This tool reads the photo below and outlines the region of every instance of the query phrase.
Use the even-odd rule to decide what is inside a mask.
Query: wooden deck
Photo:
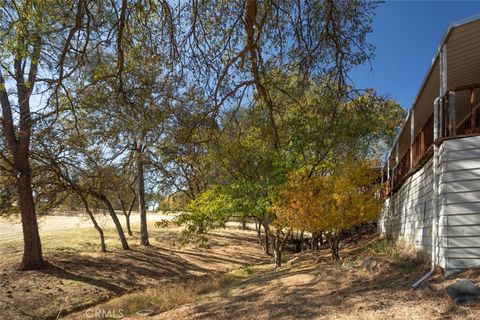
[[[471,108],[470,115],[461,120],[459,124],[450,125],[446,120],[449,116],[449,111],[444,102],[440,109],[439,121],[442,118],[442,124],[439,133],[440,137],[434,141],[434,117],[433,112],[420,130],[412,143],[399,161],[397,165],[390,169],[390,173],[386,174],[388,169],[384,168],[384,187],[381,193],[383,197],[387,196],[392,192],[398,190],[405,180],[407,178],[418,170],[433,154],[433,144],[440,145],[443,141],[448,140],[480,135],[480,109]]]

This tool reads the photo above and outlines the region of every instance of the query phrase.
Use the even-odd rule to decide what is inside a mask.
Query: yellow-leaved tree
[[[287,186],[274,206],[277,217],[277,223],[283,226],[308,231],[314,233],[323,232],[329,243],[334,261],[340,260],[339,251],[339,244],[341,232],[364,223],[374,220],[380,212],[382,201],[376,196],[378,188],[377,180],[378,172],[371,161],[355,161],[351,160],[338,167],[336,171],[329,175],[309,178],[299,172],[290,175]]]

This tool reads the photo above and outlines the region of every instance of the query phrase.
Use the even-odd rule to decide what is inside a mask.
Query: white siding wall
[[[432,198],[433,186],[432,182],[433,174],[433,158],[430,158],[422,168],[412,175],[406,180],[398,191],[386,200],[385,206],[379,221],[379,231],[383,234],[398,240],[401,240],[413,245],[430,255],[431,251],[432,219]]]
[[[467,267],[480,266],[480,136],[444,141],[439,150],[439,160],[437,170],[438,177],[439,243],[437,263],[444,268],[448,274]],[[406,242],[415,246],[430,255],[431,251],[432,218],[433,156],[425,164],[422,168],[407,179],[398,191],[385,201],[385,206],[379,221],[379,231],[384,235]]]
[[[444,245],[447,249],[445,259],[447,273],[458,271],[462,268],[480,266],[480,136],[445,141],[441,147],[442,156],[439,165],[439,201],[441,205],[440,213],[444,218],[445,232]]]

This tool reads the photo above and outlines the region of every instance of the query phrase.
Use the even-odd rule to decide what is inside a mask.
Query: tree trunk
[[[109,213],[114,223],[122,245],[123,250],[128,250],[129,248],[128,243],[126,239],[120,222],[113,207],[109,200],[104,196],[100,194],[96,193],[94,195],[104,203],[107,207]]]
[[[18,127],[14,123],[14,117],[3,77],[0,69],[0,102],[2,109],[2,132],[14,162],[10,164],[15,172],[17,192],[18,192],[18,203],[20,210],[24,242],[24,250],[20,270],[27,270],[39,269],[45,266],[43,257],[33,196],[31,170],[29,159],[30,144],[32,128],[32,122],[30,110],[29,101],[34,84],[37,72],[38,62],[40,55],[41,42],[39,36],[34,36],[34,46],[28,79],[30,85],[29,89],[25,84],[24,73],[22,60],[16,57],[14,61],[15,73],[15,80],[17,87],[17,100],[19,108],[18,121]]]
[[[130,214],[127,214],[125,215],[126,221],[127,232],[129,236],[133,236],[132,230],[131,229],[130,218]]]
[[[333,261],[336,262],[340,261],[339,248],[340,235],[336,235],[334,236],[330,236],[328,240],[329,242],[330,247]]]
[[[13,77],[16,84],[17,92],[17,102],[19,110],[18,117],[18,126],[15,125],[13,113],[4,79],[0,69],[0,102],[2,109],[2,131],[14,162],[10,164],[15,171],[19,205],[22,221],[22,226],[24,241],[24,251],[20,268],[22,270],[40,269],[46,265],[43,259],[33,195],[32,184],[31,169],[29,159],[31,137],[33,124],[29,102],[36,80],[41,53],[42,43],[41,38],[36,31],[28,40],[33,40],[33,47],[31,52],[29,70],[27,71],[26,62],[28,58],[23,59],[21,54],[16,54],[13,63],[15,72]],[[18,41],[19,48],[27,45],[22,41]],[[28,78],[23,77],[28,71]]]
[[[132,204],[128,210],[127,209],[125,203],[122,199],[119,199],[122,207],[122,210],[124,214],[126,221],[127,232],[129,236],[133,236],[133,234],[131,230],[130,218],[133,207],[135,200],[135,198]]]
[[[241,220],[242,230],[247,230],[246,222],[246,218],[244,217],[242,217]]]
[[[79,195],[81,199],[84,204],[85,209],[91,220],[96,230],[98,231],[100,239],[101,245],[101,252],[107,252],[106,247],[103,230],[102,229],[98,224],[93,214],[90,209],[87,201],[85,197],[84,196],[79,194]]]
[[[284,243],[288,240],[291,230],[289,230],[287,234],[285,234],[283,239],[281,239],[281,233],[280,229],[277,229],[275,234],[274,241],[274,251],[275,269],[281,267],[282,262],[281,259]]]
[[[149,244],[147,225],[146,207],[145,200],[145,187],[144,170],[144,166],[142,158],[141,149],[141,145],[137,144],[136,152],[137,170],[138,191],[138,195],[140,218],[141,245],[145,245],[148,246]]]
[[[270,242],[268,228],[268,224],[265,213],[263,213],[261,218],[259,220],[260,225],[263,226],[265,235],[265,245],[264,250],[266,254],[270,256],[271,255],[270,248]]]
[[[274,250],[275,269],[281,267],[281,257],[282,251],[277,249],[276,247]]]
[[[266,254],[270,256],[271,255],[270,248],[270,241],[268,232],[266,227],[264,225],[263,228],[264,226],[265,240],[265,246],[264,250]]]
[[[324,244],[323,233],[322,231],[319,232],[319,236],[320,246],[322,246]]]
[[[301,247],[300,252],[304,251],[303,250],[304,238],[304,230],[301,230],[300,239],[300,243]]]
[[[255,224],[255,228],[257,232],[257,238],[259,243],[263,250],[264,249],[265,251],[265,248],[262,241],[261,236],[261,225],[257,220],[257,218],[254,218]]]
[[[313,253],[314,250],[314,243],[315,233],[312,232],[311,237],[310,249],[311,249]]]
[[[44,268],[45,264],[42,253],[41,243],[39,235],[37,219],[35,209],[31,184],[30,167],[28,163],[28,154],[22,155],[22,156],[26,169],[19,173],[17,180],[18,198],[18,203],[20,208],[24,241],[24,250],[20,270],[32,270]]]
[[[358,243],[358,240],[360,240],[362,233],[362,227],[354,227],[354,233],[352,238],[354,243]]]
[[[281,267],[281,254],[282,252],[281,247],[280,236],[280,232],[277,228],[274,240],[274,253],[275,269]]]
[[[312,233],[312,251],[317,252],[319,249],[318,243],[318,239],[319,237],[317,232],[313,232],[315,233]]]

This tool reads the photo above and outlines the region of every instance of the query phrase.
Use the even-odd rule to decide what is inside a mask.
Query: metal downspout
[[[436,143],[435,143],[438,138],[439,127],[438,116],[441,103],[440,104],[441,99],[437,97],[434,103],[434,132],[433,155],[433,174],[432,207],[432,229],[431,252],[431,268],[429,272],[413,284],[412,288],[416,289],[426,280],[431,277],[434,273],[437,265],[437,249],[439,241],[438,240],[438,178],[437,174],[438,156],[438,147]]]

